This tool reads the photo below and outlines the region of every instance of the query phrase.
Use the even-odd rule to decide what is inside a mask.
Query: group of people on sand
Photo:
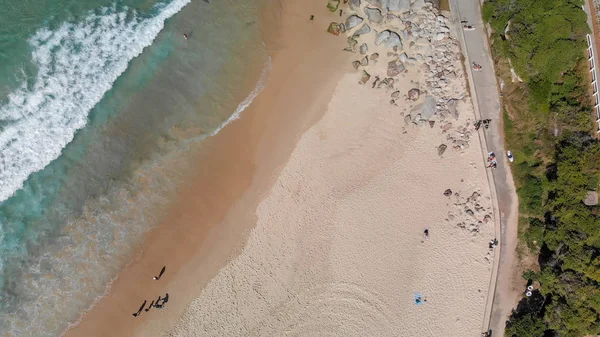
[[[476,131],[482,126],[480,125],[484,125],[484,128],[487,129],[488,129],[491,121],[491,119],[486,119],[482,120],[478,120],[474,125]]]
[[[154,307],[158,309],[162,309],[164,305],[168,302],[169,298],[169,294],[167,292],[164,297],[160,296],[159,295],[157,300],[152,300],[148,307],[146,308],[147,299],[146,301],[145,299],[144,301],[140,307],[137,312],[132,314],[134,318],[135,317],[139,316],[142,312],[143,311],[147,312]],[[159,274],[158,275],[153,277],[153,280],[158,281],[163,275],[166,270],[166,266],[163,266]]]

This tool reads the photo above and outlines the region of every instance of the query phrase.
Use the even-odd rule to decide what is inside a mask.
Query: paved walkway
[[[451,10],[463,53],[465,57],[465,64],[476,116],[481,119],[491,119],[491,124],[489,129],[480,128],[480,139],[484,153],[483,161],[487,156],[487,152],[495,152],[498,159],[498,167],[494,170],[488,169],[488,178],[494,204],[496,233],[500,245],[496,249],[493,265],[485,316],[483,319],[482,332],[492,328],[494,336],[504,336],[505,321],[516,303],[512,284],[516,261],[517,227],[517,200],[512,177],[505,154],[501,108],[499,94],[493,62],[488,46],[486,31],[481,14],[481,5],[479,0],[450,0]],[[461,23],[464,19],[476,29],[472,31],[463,31]],[[482,66],[482,70],[474,73],[471,68],[472,61]]]

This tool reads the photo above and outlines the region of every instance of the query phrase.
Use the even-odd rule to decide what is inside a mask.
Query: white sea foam
[[[102,14],[90,13],[83,22],[63,24],[55,30],[43,29],[36,32],[29,40],[32,50],[32,62],[37,66],[38,72],[29,86],[25,80],[18,89],[9,94],[7,102],[0,105],[0,124],[8,125],[0,131],[0,202],[6,200],[21,187],[30,174],[42,169],[60,155],[61,151],[73,138],[76,131],[86,126],[88,114],[110,88],[119,75],[125,71],[130,60],[139,55],[145,47],[149,46],[164,27],[164,21],[182,9],[191,0],[174,0],[168,4],[163,4],[155,16],[144,18],[133,11],[114,7],[103,9]]]

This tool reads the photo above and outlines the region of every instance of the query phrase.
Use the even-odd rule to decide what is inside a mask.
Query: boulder
[[[402,45],[400,37],[396,32],[390,32],[390,34],[388,38],[384,41],[384,44],[386,48],[394,48],[401,49]]]
[[[333,35],[339,35],[341,32],[341,27],[335,22],[331,22],[327,30],[327,32]]]
[[[332,12],[336,12],[338,9],[340,2],[340,0],[329,0],[327,6],[328,10]]]
[[[388,0],[387,3],[387,7],[388,11],[394,12],[405,13],[410,11],[411,7],[411,1],[409,0]]]
[[[598,193],[595,191],[587,191],[587,194],[585,199],[584,200],[584,204],[588,206],[593,206],[598,204]]]
[[[421,114],[423,119],[428,120],[432,117],[435,111],[436,105],[436,101],[434,97],[430,95],[426,96],[425,100]]]
[[[444,40],[442,39],[446,38],[446,33],[440,33],[436,35],[435,34],[434,40],[439,41]]]
[[[415,101],[419,99],[420,95],[420,90],[416,88],[414,88],[409,90],[407,95],[410,100]]]
[[[379,45],[383,42],[388,39],[390,35],[390,31],[389,30],[385,30],[377,34],[377,35],[375,39],[375,45]]]
[[[458,109],[457,108],[458,100],[456,99],[449,99],[446,104],[448,108],[448,110],[453,117],[453,118],[458,119],[459,115]]]
[[[363,18],[360,17],[356,15],[350,15],[346,20],[346,24],[345,22],[346,29],[350,30],[351,29],[357,26],[361,23],[363,22]]]
[[[399,99],[400,95],[400,91],[396,91],[392,93],[391,96],[394,100],[395,100]]]
[[[355,61],[353,61],[352,64],[355,70],[359,70],[358,69],[361,64],[361,62],[357,60]]]
[[[359,49],[360,53],[360,54],[365,55],[368,51],[368,45],[365,43],[363,43],[360,47]]]
[[[379,23],[383,20],[383,16],[380,9],[366,7],[364,11],[369,21],[373,23]]]
[[[446,189],[448,190],[445,190],[443,194],[445,195],[443,196],[450,197],[452,194],[452,190],[450,189]]]
[[[359,84],[363,85],[364,84],[370,79],[370,74],[363,70],[363,73],[361,78],[359,82]]]
[[[370,60],[372,60],[373,61],[378,59],[379,55],[378,53],[373,53],[372,55],[371,53]]]
[[[349,47],[351,51],[355,51],[355,48],[358,43],[358,41],[351,36],[347,38],[347,40]]]
[[[365,56],[360,62],[360,65],[363,66],[367,66],[369,62],[368,59],[369,58]]]
[[[358,36],[369,33],[371,30],[369,26],[365,23],[366,24],[363,24],[361,28],[360,28],[352,35],[357,36]]]
[[[413,11],[417,11],[425,7],[425,0],[415,0],[412,5],[411,8]]]
[[[361,0],[349,0],[349,5],[351,9],[356,11],[357,10],[359,9],[361,4]]]
[[[408,57],[406,53],[401,53],[403,54],[399,55],[399,60],[404,63],[405,62],[408,60]]]
[[[393,60],[388,63],[387,74],[387,76],[392,77],[396,76],[405,70],[405,68],[403,64],[398,60]]]
[[[382,0],[369,0],[365,0],[371,5],[379,8],[383,8]],[[385,0],[383,0],[383,1],[387,1]]]

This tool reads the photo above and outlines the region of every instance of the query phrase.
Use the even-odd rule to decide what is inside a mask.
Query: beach
[[[264,88],[248,108],[213,137],[207,138],[193,159],[196,163],[170,203],[163,222],[144,237],[143,248],[113,282],[109,291],[65,336],[266,336],[276,335],[381,336],[478,336],[481,332],[494,252],[487,244],[494,238],[494,217],[482,154],[458,48],[445,19],[424,3],[398,22],[388,16],[352,42],[346,38],[364,27],[359,24],[336,36],[325,31],[332,21],[347,22],[349,8],[342,17],[328,11],[323,0],[302,2],[284,1],[264,9],[261,26],[272,63]],[[136,317],[131,317],[141,303],[169,293],[169,301],[162,309],[154,308]],[[402,35],[404,54],[391,33],[380,36],[387,29],[400,32],[402,28],[414,35]],[[165,274],[157,281],[151,278],[166,266]],[[364,3],[355,10],[364,18]],[[361,54],[362,43],[368,44],[368,50]],[[378,20],[376,13],[368,20]]]

